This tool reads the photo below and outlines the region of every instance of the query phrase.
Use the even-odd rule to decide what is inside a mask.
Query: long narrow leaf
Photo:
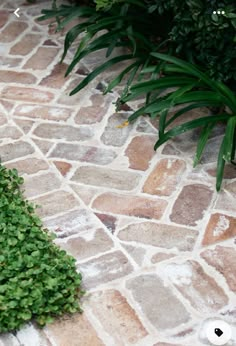
[[[61,60],[61,62],[63,62],[65,57],[67,54],[68,50],[72,44],[79,35],[80,34],[84,31],[87,25],[87,23],[82,23],[84,24],[79,24],[74,27],[71,29],[70,29],[66,35],[64,43],[64,51]]]
[[[183,114],[193,109],[204,107],[211,106],[217,106],[216,102],[214,101],[209,101],[209,100],[206,102],[200,102],[191,104],[179,110],[179,111],[174,114],[174,116],[169,119],[166,123],[166,127],[168,126],[175,120]]]
[[[198,68],[191,64],[187,62],[169,55],[165,54],[155,53],[151,53],[151,55],[157,58],[174,64],[182,68],[185,73],[189,73],[202,81],[206,83],[206,85],[219,94],[221,94],[221,98],[229,108],[233,110],[234,113],[236,110],[236,101],[234,97],[235,96],[228,92],[227,87],[226,87],[213,80],[205,73],[199,70]],[[218,86],[221,85],[221,87]]]
[[[133,57],[130,53],[129,55],[122,55],[111,59],[106,62],[98,67],[93,71],[86,77],[83,80],[76,88],[71,91],[70,95],[73,95],[85,87],[90,82],[95,78],[102,72],[120,62],[126,60],[130,59]]]
[[[195,156],[193,166],[196,167],[196,166],[199,162],[201,158],[203,151],[205,147],[210,134],[215,125],[215,122],[211,123],[210,123],[205,126],[204,127],[201,134],[199,139]]]
[[[121,96],[121,100],[129,91],[130,86],[133,81],[138,70],[140,66],[138,65],[136,65],[132,70],[130,73],[130,75],[124,89],[123,90]]]
[[[193,65],[187,62],[172,56],[166,54],[156,53],[151,53],[151,55],[155,57],[172,63],[182,68],[183,68],[184,71],[191,73],[191,74],[199,79],[203,80],[205,83],[211,87],[212,87],[214,83],[213,83],[212,79],[198,69]]]
[[[234,163],[236,152],[236,128],[235,126],[234,133],[233,144],[231,156],[231,163],[236,164],[236,163]]]
[[[106,43],[101,43],[100,46],[97,46],[92,49],[86,49],[82,51],[80,55],[75,58],[76,57],[74,57],[65,74],[65,77],[69,75],[69,74],[74,68],[82,58],[83,58],[87,55],[93,52],[93,51],[97,51],[102,49],[107,48],[107,43],[105,42]]]
[[[156,91],[157,89],[170,88],[181,86],[188,85],[191,83],[196,83],[196,81],[194,78],[190,78],[184,77],[186,78],[167,77],[164,77],[157,80],[152,80],[139,83],[133,85],[130,89],[131,94],[127,96],[124,100],[124,102],[127,102],[131,100],[144,93],[150,92],[152,91]]]
[[[222,184],[224,169],[225,165],[225,161],[223,157],[224,153],[225,143],[225,137],[224,137],[221,144],[218,156],[217,162],[217,166],[216,183],[216,190],[219,192]]]
[[[220,82],[216,82],[219,89],[225,96],[226,97],[231,100],[232,103],[231,106],[233,112],[236,113],[236,96],[224,83]]]
[[[225,133],[224,152],[223,157],[225,161],[231,161],[232,151],[234,144],[234,135],[236,127],[236,116],[231,116],[233,117],[230,117],[227,123],[227,125]]]
[[[139,60],[134,63],[130,65],[126,68],[115,78],[110,82],[104,92],[104,94],[106,94],[110,92],[115,87],[120,83],[125,75],[136,66],[140,64],[142,62]]]
[[[166,142],[168,140],[185,132],[193,129],[198,127],[205,126],[208,124],[212,123],[216,123],[220,121],[227,121],[229,118],[229,114],[225,113],[222,114],[213,116],[210,116],[197,119],[192,120],[181,125],[177,126],[174,128],[165,133],[156,143],[154,148],[155,150],[160,146]]]
[[[91,13],[91,10],[86,8],[80,7],[74,7],[76,8],[71,8],[71,10],[70,15],[67,15],[64,20],[61,21],[59,26],[57,27],[57,31],[58,31],[62,30],[65,26],[73,20],[78,18],[82,16],[91,16],[91,14],[94,13],[96,14],[96,12],[94,9]]]
[[[164,110],[160,112],[159,127],[159,137],[164,134],[165,129],[165,125],[168,112],[168,109]]]

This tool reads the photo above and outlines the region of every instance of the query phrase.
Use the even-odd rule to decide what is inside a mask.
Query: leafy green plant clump
[[[209,75],[215,79],[223,81],[232,84],[236,79],[236,25],[235,0],[147,0],[137,1],[135,0],[130,2],[137,10],[140,3],[144,4],[146,8],[141,15],[146,16],[149,12],[153,19],[157,18],[157,22],[161,22],[165,29],[161,32],[164,38],[169,38],[169,43],[173,48],[174,53],[187,60],[200,66],[208,71]],[[97,9],[107,11],[117,4],[121,8],[128,0],[95,0]],[[170,17],[171,26],[167,25],[164,20],[166,14]]]
[[[226,161],[235,164],[236,130],[236,97],[235,93],[236,69],[236,37],[235,33],[236,23],[236,17],[234,4],[233,0],[202,0],[95,0],[96,7],[90,6],[55,6],[50,10],[43,10],[39,21],[54,17],[58,22],[57,30],[61,30],[75,18],[81,19],[74,27],[70,28],[65,37],[64,48],[61,61],[65,58],[71,46],[77,46],[73,58],[66,71],[66,76],[73,72],[78,63],[87,56],[100,50],[106,50],[106,59],[97,66],[71,91],[70,95],[74,95],[86,86],[101,73],[114,67],[121,62],[126,62],[124,69],[112,77],[103,93],[109,93],[125,79],[124,87],[116,104],[118,112],[122,105],[143,95],[146,101],[145,106],[139,109],[129,118],[127,123],[143,115],[159,118],[159,138],[155,146],[155,150],[168,140],[182,133],[199,127],[202,131],[194,161],[194,166],[199,162],[206,144],[216,124],[222,121],[226,126],[226,132],[218,156],[216,189],[220,190]],[[187,111],[207,106],[210,115],[186,123],[184,116]],[[181,109],[169,120],[169,112],[177,105]],[[112,57],[112,53],[116,47],[123,48],[119,53]],[[176,126],[174,120],[181,116],[182,125]]]
[[[83,293],[81,289],[81,274],[76,272],[75,259],[68,255],[52,242],[53,238],[46,229],[43,229],[42,223],[36,214],[33,206],[24,198],[20,189],[23,182],[23,178],[18,176],[17,169],[9,170],[0,164],[0,332],[6,332],[18,329],[27,321],[33,319],[41,326],[52,321],[55,316],[59,316],[65,313],[73,313],[77,311],[81,312],[79,304],[79,299]]]
[[[151,118],[159,117],[159,137],[154,147],[155,150],[170,139],[182,134],[183,133],[200,127],[202,131],[200,136],[194,161],[194,167],[198,164],[202,156],[205,147],[213,129],[220,122],[226,124],[226,130],[219,150],[217,164],[216,188],[218,192],[221,187],[225,165],[228,161],[235,165],[236,143],[236,96],[224,83],[212,80],[209,75],[201,71],[194,65],[172,56],[158,53],[152,53],[152,56],[159,60],[163,60],[165,63],[162,67],[163,77],[158,79],[152,79],[132,85],[127,96],[118,101],[121,103],[125,103],[138,97],[143,94],[146,96],[146,103],[128,118],[128,122],[132,122],[140,116],[147,113]],[[188,111],[202,107],[215,107],[220,111],[216,114],[211,114],[210,110],[208,116],[199,117],[190,121],[184,120],[184,114]],[[156,65],[142,70],[140,74],[155,73]],[[169,114],[176,105],[181,107],[170,117]],[[176,119],[182,120],[180,125],[173,125]],[[166,96],[162,95],[162,90],[166,90]]]

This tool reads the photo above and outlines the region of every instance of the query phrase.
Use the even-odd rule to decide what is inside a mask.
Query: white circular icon
[[[225,322],[221,320],[215,320],[209,322],[206,329],[206,335],[209,341],[212,345],[225,345],[231,339],[232,333],[231,327]]]

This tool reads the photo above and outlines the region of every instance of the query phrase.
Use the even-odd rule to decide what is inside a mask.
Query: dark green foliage
[[[181,54],[181,57],[199,65],[208,72],[210,76],[216,79],[224,81],[236,80],[236,25],[235,0],[155,0],[149,1],[147,0],[153,11],[157,11],[161,14],[170,11],[173,17],[172,26],[169,35],[174,49],[177,54]],[[218,10],[223,10],[225,14],[212,14]]]
[[[233,0],[212,1],[192,0],[96,0],[97,11],[95,7],[73,6],[64,6],[42,11],[43,15],[40,20],[56,17],[58,22],[58,30],[64,28],[66,24],[75,18],[86,18],[83,22],[70,29],[65,38],[63,60],[72,44],[83,33],[72,61],[69,66],[65,76],[72,72],[77,64],[90,53],[105,49],[107,59],[90,73],[71,91],[71,95],[75,94],[87,85],[102,72],[120,62],[127,61],[127,67],[110,81],[104,93],[110,92],[126,77],[126,83],[117,104],[117,111],[120,105],[143,94],[146,98],[146,105],[131,116],[130,121],[145,113],[153,117],[160,116],[159,139],[155,148],[162,144],[169,139],[185,131],[198,127],[203,129],[198,146],[194,164],[198,163],[206,143],[214,126],[219,120],[227,123],[225,137],[219,152],[217,174],[217,191],[221,185],[225,162],[234,161],[236,136],[235,125],[235,94],[234,90],[236,78],[236,14]],[[209,112],[209,116],[192,123],[184,123],[180,126],[173,128],[169,131],[168,127],[174,119],[182,115],[189,110],[201,107],[213,107],[217,110],[218,114],[214,116]],[[172,106],[183,104],[182,110],[176,113],[172,120],[168,121],[168,113]],[[127,53],[109,58],[115,47],[122,47],[126,48]],[[178,88],[173,92],[168,92],[167,97],[161,97],[163,91],[168,91],[169,88]],[[224,14],[213,14],[214,10],[225,10]],[[168,53],[168,55],[161,55],[157,53]],[[186,60],[175,59],[175,57]]]
[[[0,332],[6,332],[20,328],[25,322],[34,319],[41,326],[52,321],[54,316],[58,316],[64,313],[72,313],[81,310],[79,306],[79,299],[83,293],[80,288],[81,282],[81,275],[76,272],[75,260],[64,251],[60,250],[56,245],[52,243],[52,236],[43,228],[40,220],[36,215],[33,207],[28,201],[23,198],[20,188],[23,182],[23,178],[19,177],[15,169],[9,170],[0,165]]]
[[[170,39],[169,45],[173,48],[174,52],[181,57],[199,65],[209,73],[209,75],[215,79],[231,83],[236,80],[236,17],[235,8],[236,10],[235,0],[153,0],[145,0],[141,1],[146,5],[147,12],[151,13],[154,22],[157,27],[160,22],[159,36]],[[123,6],[126,1],[122,0],[111,1],[109,0],[96,0],[97,8],[107,10],[118,3],[118,6]],[[224,10],[225,14],[214,14],[213,11]],[[145,15],[145,11],[142,12],[141,16]]]
[[[166,41],[158,38],[161,32],[164,32],[162,23],[157,21],[158,13],[152,14],[148,13],[146,4],[139,0],[127,0],[121,7],[119,3],[115,3],[109,11],[96,11],[94,7],[80,6],[67,6],[63,5],[55,9],[42,11],[43,15],[39,20],[43,20],[55,17],[59,22],[57,30],[63,29],[69,22],[75,18],[87,18],[83,22],[75,26],[66,34],[62,59],[64,59],[69,49],[81,33],[85,34],[78,45],[78,48],[71,63],[67,69],[66,76],[73,71],[75,67],[83,58],[92,53],[106,48],[106,57],[109,58],[116,47],[121,47],[128,48],[128,52],[115,58],[111,58],[88,75],[71,93],[72,95],[78,92],[101,73],[122,61],[128,61],[130,64],[128,68],[123,70],[108,86],[109,91],[119,84],[124,77],[127,76],[128,81],[123,94],[125,94],[135,78],[137,77],[141,68],[149,64],[150,56],[151,52],[156,51],[165,46]],[[163,20],[168,23],[166,15]],[[100,33],[99,37],[96,36]]]
[[[195,66],[189,63],[171,56],[157,53],[151,53],[156,59],[166,61],[162,68],[163,77],[158,79],[143,82],[135,84],[130,88],[129,95],[120,99],[118,103],[125,103],[136,98],[142,94],[147,95],[145,105],[130,116],[128,120],[129,122],[133,121],[143,114],[148,114],[151,118],[159,117],[159,138],[154,147],[155,150],[168,140],[187,131],[200,127],[203,130],[200,136],[194,161],[194,166],[198,164],[201,158],[204,149],[211,132],[218,122],[222,122],[226,123],[226,129],[219,153],[218,158],[216,188],[219,192],[221,186],[224,168],[226,162],[233,162],[235,157],[236,131],[236,96],[228,87],[221,82],[214,81],[205,73],[204,73]],[[202,107],[215,107],[221,110],[217,115],[212,115],[209,111],[209,116],[198,118],[188,122],[184,122],[184,115],[187,111]],[[167,115],[177,105],[183,106],[171,118]],[[155,65],[140,72],[143,74],[155,71],[156,67]],[[172,126],[173,121],[181,117],[183,124],[176,126]],[[157,95],[157,91],[162,91],[167,90],[166,96]]]

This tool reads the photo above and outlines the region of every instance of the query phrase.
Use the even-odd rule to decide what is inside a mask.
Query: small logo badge
[[[227,342],[231,339],[232,333],[232,331],[230,325],[225,322],[221,320],[216,320],[214,321],[210,321],[207,326],[206,331],[206,335],[209,341],[212,345],[218,345],[218,346],[227,344]]]

